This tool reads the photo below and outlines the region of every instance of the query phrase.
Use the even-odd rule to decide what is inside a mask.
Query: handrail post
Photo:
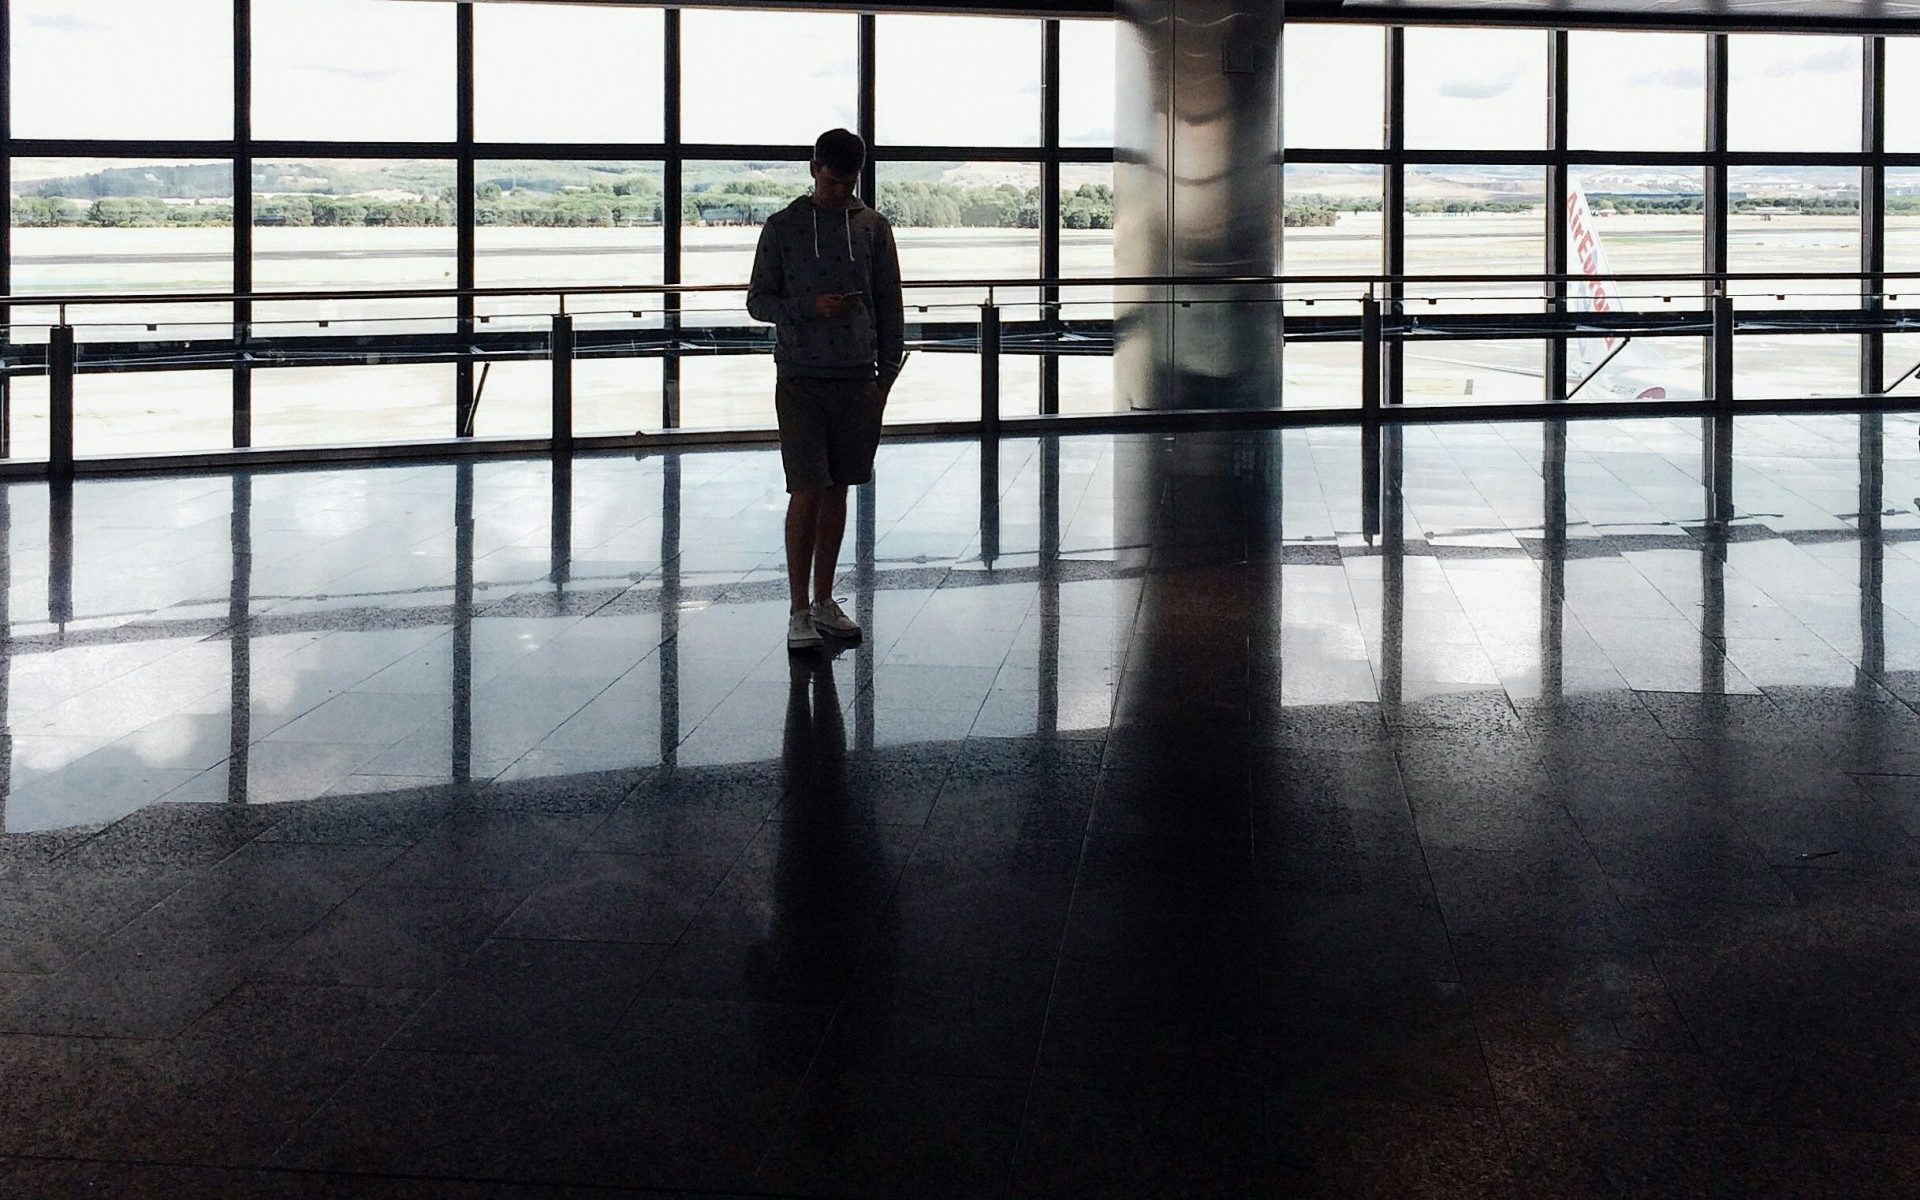
[[[74,380],[76,365],[75,329],[63,323],[50,328],[47,352],[49,383],[49,476],[57,480],[70,480],[74,472]]]
[[[981,435],[983,440],[998,439],[1000,422],[1000,351],[1001,335],[999,310],[990,297],[980,308],[980,325]]]
[[[573,320],[569,314],[561,313],[553,317],[551,338],[552,398],[551,450],[556,455],[571,454],[573,449],[573,362],[575,343]]]
[[[1382,329],[1381,304],[1370,289],[1361,301],[1362,331],[1361,401],[1362,412],[1367,420],[1378,420],[1381,409],[1382,351]]]
[[[1730,405],[1734,399],[1734,313],[1733,300],[1723,285],[1714,292],[1712,300],[1712,322],[1710,398],[1717,405]]]

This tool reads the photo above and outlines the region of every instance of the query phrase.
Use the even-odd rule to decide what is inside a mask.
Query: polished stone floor
[[[1008,440],[985,462],[971,443],[890,444],[856,506],[840,590],[870,636],[832,656],[784,651],[778,456],[760,450],[124,479],[2,489],[4,832],[0,837],[0,1196],[518,1198],[628,1194],[730,1196],[1872,1197],[1914,1195],[1920,1159],[1920,422],[1895,416],[1615,421]]]

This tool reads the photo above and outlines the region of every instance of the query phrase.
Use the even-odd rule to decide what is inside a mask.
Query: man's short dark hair
[[[866,145],[858,135],[844,128],[837,128],[821,134],[814,145],[813,160],[822,167],[836,176],[844,178],[858,174],[863,168],[866,155]]]

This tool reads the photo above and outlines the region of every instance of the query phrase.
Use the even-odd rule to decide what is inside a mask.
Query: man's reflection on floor
[[[810,820],[822,816],[821,808],[843,799],[845,781],[846,727],[832,666],[839,649],[830,646],[822,649],[789,655],[790,687],[782,749],[789,802],[795,809],[794,814]]]
[[[841,1001],[864,954],[872,953],[871,937],[890,890],[892,875],[883,847],[884,827],[874,822],[862,802],[866,780],[849,771],[846,725],[829,649],[792,656],[782,760],[787,785],[776,836],[770,936],[763,947],[765,996],[787,1003],[827,1004]]]

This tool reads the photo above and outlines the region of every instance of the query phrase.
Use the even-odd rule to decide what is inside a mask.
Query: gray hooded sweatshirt
[[[746,307],[753,318],[776,326],[775,360],[781,376],[873,380],[890,385],[900,368],[904,348],[903,305],[897,251],[890,225],[885,218],[855,197],[846,210],[821,209],[805,195],[769,218],[762,230],[752,269]],[[859,303],[838,319],[819,318],[813,303],[820,294],[862,292]]]

